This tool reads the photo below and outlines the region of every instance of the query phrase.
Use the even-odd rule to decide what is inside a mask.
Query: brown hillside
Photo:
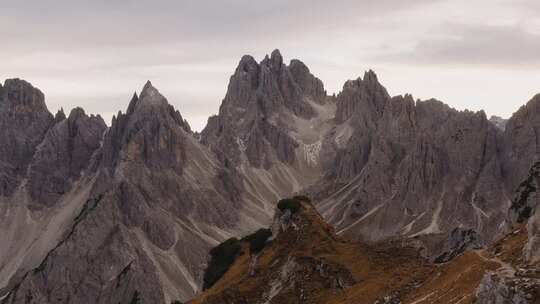
[[[326,224],[310,202],[302,201],[302,208],[289,218],[285,212],[278,210],[273,226],[275,238],[257,255],[250,255],[248,244],[244,244],[241,253],[227,273],[211,288],[190,303],[192,304],[315,303],[397,303],[398,299],[405,303],[473,303],[475,291],[486,271],[495,271],[502,266],[493,253],[482,250],[467,252],[448,263],[440,265],[431,264],[421,257],[414,248],[399,248],[386,244],[370,245],[349,241],[336,236],[330,226]],[[498,256],[511,257],[522,247],[522,233],[497,243]]]

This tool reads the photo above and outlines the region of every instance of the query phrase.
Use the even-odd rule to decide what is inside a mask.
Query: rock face
[[[492,123],[498,128],[502,131],[505,131],[507,122],[508,122],[508,119],[505,119],[498,116],[491,116],[489,120]]]
[[[512,286],[502,278],[498,278],[495,274],[486,274],[483,279],[476,292],[477,301],[474,303],[485,304],[505,304],[507,303],[524,304],[530,303],[524,293],[520,290]]]
[[[505,158],[506,162],[505,171],[507,175],[507,187],[513,190],[512,203],[509,213],[509,221],[511,225],[527,223],[529,238],[524,254],[529,262],[536,262],[540,260],[539,247],[540,249],[540,206],[539,202],[540,198],[537,194],[540,184],[540,159],[538,153],[538,130],[540,130],[540,95],[537,95],[517,112],[514,115],[509,121],[505,133]]]
[[[57,202],[60,196],[68,192],[73,182],[79,179],[88,165],[93,154],[100,146],[106,126],[101,116],[87,116],[80,107],[72,110],[68,118],[62,118],[63,111],[55,117],[56,123],[50,129],[36,151],[34,158],[29,170],[28,187],[30,196],[35,202],[49,206]]]
[[[424,234],[447,233],[460,226],[471,228],[489,239],[495,235],[507,209],[497,143],[499,131],[488,122],[483,112],[458,112],[435,100],[415,102],[411,96],[384,98],[382,93],[370,100],[368,109],[352,114],[346,123],[352,130],[348,140],[339,151],[328,177],[337,179],[339,184],[333,183],[325,186],[326,181],[322,180],[323,187],[329,187],[321,197],[320,209],[340,233],[359,234],[368,240],[378,240],[397,235],[414,236]],[[338,95],[338,113],[341,103]],[[373,82],[374,76],[366,75]],[[360,96],[370,94],[364,93],[355,93]],[[358,121],[363,126],[357,128]],[[328,198],[325,193],[332,193]]]
[[[73,109],[67,118],[62,110],[54,116],[45,107],[43,94],[25,81],[14,79],[0,87],[0,243],[0,263],[0,295],[6,303],[68,301],[76,303],[130,303],[138,300],[155,303],[189,299],[200,290],[208,249],[231,236],[240,236],[271,223],[276,200],[296,193],[306,193],[315,198],[317,209],[340,235],[371,242],[402,238],[425,249],[429,258],[446,262],[467,255],[466,251],[490,244],[516,226],[527,225],[528,235],[523,257],[531,264],[539,260],[540,226],[538,207],[538,130],[540,126],[540,96],[536,96],[502,126],[503,120],[487,118],[484,112],[457,111],[436,100],[417,101],[410,95],[391,97],[372,70],[355,80],[347,81],[337,96],[328,96],[321,81],[298,59],[286,64],[277,49],[259,63],[251,56],[243,56],[232,77],[218,114],[209,118],[206,128],[199,135],[192,132],[186,120],[149,81],[132,99],[125,113],[119,112],[108,128],[99,116],[86,115],[82,109]],[[295,259],[289,264],[282,264],[284,271],[303,269],[302,261]],[[429,248],[429,238],[437,239],[436,250]]]
[[[90,169],[94,176],[88,201],[84,205],[65,236],[46,256],[42,263],[24,276],[4,301],[9,304],[24,301],[43,303],[52,300],[78,303],[131,303],[137,298],[150,303],[160,303],[189,298],[199,289],[200,276],[208,248],[235,232],[236,226],[240,221],[234,209],[238,205],[236,179],[231,171],[220,167],[217,159],[193,137],[188,126],[181,116],[151,84],[147,82],[139,97],[134,96],[126,114],[118,113],[104,137],[102,147],[97,151]],[[69,124],[72,116],[81,115],[74,112],[64,123]]]
[[[68,120],[61,111],[55,117],[47,110],[42,93],[28,82],[17,79],[9,79],[0,89],[0,136],[2,143],[0,150],[0,243],[7,245],[0,248],[0,290],[13,286],[24,273],[37,266],[48,251],[54,247],[71,224],[70,222],[86,199],[89,186],[86,181],[80,183],[86,169],[95,150],[99,148],[99,144],[106,127],[102,119],[94,116],[87,117],[81,109],[73,110]]]
[[[29,164],[38,145],[42,140],[46,132],[53,122],[53,117],[48,111],[44,101],[44,97],[43,93],[25,81],[17,79],[10,79],[5,81],[4,86],[0,86],[0,140],[2,143],[0,150],[0,196],[8,196],[12,195],[24,175]]]
[[[271,219],[273,207],[272,203],[285,195],[299,191],[306,185],[313,183],[322,176],[323,161],[320,152],[326,135],[330,128],[329,120],[333,118],[335,104],[326,94],[322,82],[311,74],[308,68],[299,60],[292,60],[289,65],[284,64],[281,54],[276,50],[258,64],[251,56],[243,56],[230,81],[229,86],[218,115],[209,118],[208,124],[201,134],[201,142],[209,147],[215,153],[226,168],[234,168],[246,178],[245,191],[242,196],[252,204],[244,207],[242,212],[246,213],[261,225],[267,225]],[[259,215],[262,208],[264,215]]]
[[[480,249],[485,246],[484,242],[480,238],[476,231],[472,230],[464,230],[457,228],[451,232],[449,237],[445,245],[446,245],[442,254],[437,257],[434,261],[436,263],[444,263],[449,261],[462,254],[467,250]]]
[[[277,162],[292,164],[296,161],[295,149],[300,145],[293,137],[294,127],[288,120],[298,118],[310,119],[316,115],[313,103],[325,103],[326,95],[321,81],[313,76],[305,65],[297,60],[291,61],[290,66],[284,65],[282,55],[277,50],[259,64],[250,56],[243,57],[230,81],[229,87],[218,116],[214,116],[209,119],[208,125],[201,134],[201,141],[210,146],[213,150],[222,155],[222,159],[226,164],[237,165],[241,162],[241,156],[245,155],[251,166],[268,169]]]

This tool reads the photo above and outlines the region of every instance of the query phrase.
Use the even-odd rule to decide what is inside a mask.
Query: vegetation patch
[[[271,237],[272,233],[270,229],[261,228],[254,233],[247,236],[242,239],[242,241],[247,242],[250,244],[250,250],[251,254],[256,254],[260,252],[265,246],[269,238]]]
[[[140,294],[138,290],[135,290],[135,291],[132,298],[130,302],[130,304],[140,304],[141,302]]]
[[[289,210],[292,214],[296,213],[301,207],[301,201],[293,198],[286,198],[288,199],[283,199],[279,201],[277,206],[280,211],[284,212],[285,210]]]
[[[295,200],[307,202],[311,202],[311,200],[308,196],[302,195],[296,195],[298,196],[294,196],[293,199]]]
[[[241,245],[240,241],[236,238],[231,238],[213,248],[210,252],[211,259],[207,269],[204,275],[203,282],[203,289],[205,290],[210,288],[224,275],[234,262],[241,250]]]
[[[517,191],[518,195],[516,199],[513,201],[510,209],[517,214],[517,222],[522,223],[526,221],[533,213],[532,207],[528,205],[528,201],[532,194],[537,192],[536,181],[540,176],[540,162],[536,162],[531,168],[528,175],[527,179],[520,184]]]

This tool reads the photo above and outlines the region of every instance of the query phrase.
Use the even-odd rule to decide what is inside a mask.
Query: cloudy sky
[[[490,115],[509,116],[540,90],[540,0],[337,0],[222,0],[172,1],[98,0],[88,1],[66,0],[0,0],[0,78],[24,78],[45,92],[50,111],[81,106],[89,112],[102,114],[108,123],[115,112],[125,110],[133,92],[139,90],[149,79],[198,131],[205,125],[208,116],[217,112],[229,79],[242,55],[250,54],[260,59],[277,47],[286,59],[298,58],[305,62],[314,74],[323,80],[329,93],[339,92],[345,80],[360,77],[365,70],[373,69],[392,95],[411,93],[417,98],[424,99],[435,97],[458,109],[485,110]]]

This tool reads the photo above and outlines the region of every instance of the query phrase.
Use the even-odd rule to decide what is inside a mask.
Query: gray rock
[[[46,132],[53,123],[53,117],[49,112],[45,104],[43,93],[24,80],[16,79],[8,79],[0,89],[0,142],[2,142],[0,149],[0,196],[10,196],[15,190],[24,175],[37,147],[42,140]]]
[[[489,120],[492,123],[498,128],[502,131],[503,131],[506,129],[506,125],[508,121],[508,119],[505,119],[498,116],[491,116]]]
[[[475,293],[476,299],[475,303],[482,304],[523,304],[532,303],[527,300],[526,294],[511,284],[507,279],[500,277],[493,273],[486,273],[483,278]]]
[[[455,228],[450,234],[445,244],[443,253],[438,256],[434,261],[436,263],[444,263],[449,261],[468,250],[479,249],[485,246],[485,243],[481,239],[477,232],[471,229],[465,230],[459,228]]]
[[[9,294],[4,303],[46,303],[52,301],[69,301],[75,303],[131,303],[135,297],[145,303],[167,303],[175,299],[187,300],[199,290],[208,250],[236,230],[240,215],[235,211],[239,208],[238,193],[242,186],[234,172],[220,167],[219,162],[210,151],[195,139],[183,118],[151,84],[147,82],[140,95],[132,99],[126,114],[118,113],[104,137],[103,146],[96,151],[92,161],[98,162],[84,174],[93,176],[92,199],[86,204],[61,242],[46,255],[40,266],[28,272]],[[77,122],[79,133],[88,131],[91,118],[77,110],[51,130],[45,144],[67,136],[57,136]],[[82,142],[88,143],[94,136],[76,135],[80,143],[67,145],[74,160],[82,160],[81,155],[88,156],[89,149],[82,149]],[[54,145],[53,151],[63,151],[63,145]],[[36,177],[36,186],[51,187],[39,183]],[[74,169],[81,168],[73,160]],[[70,173],[71,167],[66,167],[66,174]],[[39,156],[38,160],[50,158]]]
[[[82,108],[74,108],[67,119],[61,119],[64,112],[59,112],[55,118],[56,123],[49,130],[36,151],[29,169],[27,186],[31,198],[39,205],[51,206],[64,194],[70,190],[72,184],[79,179],[88,165],[93,154],[100,146],[105,131],[107,127],[100,116],[87,116]]]
[[[501,232],[499,226],[506,213],[504,181],[501,174],[501,161],[499,155],[499,143],[500,131],[488,122],[483,112],[456,111],[436,100],[414,102],[411,96],[389,98],[371,73],[367,73],[363,81],[348,82],[338,98],[338,117],[353,130],[349,140],[338,153],[328,177],[337,178],[341,183],[329,183],[323,180],[320,187],[327,195],[316,195],[323,202],[318,206],[332,224],[336,225],[338,232],[352,234],[368,240],[378,240],[400,235],[409,237],[424,234],[449,233],[457,227],[462,227],[475,230],[488,241]]]
[[[255,167],[263,167],[267,169],[276,161],[291,163],[295,160],[294,150],[298,147],[295,141],[290,135],[291,129],[288,125],[287,114],[304,118],[309,118],[315,115],[314,110],[308,100],[324,103],[326,95],[321,81],[313,76],[304,64],[297,60],[292,61],[289,66],[285,65],[279,51],[275,50],[270,57],[266,57],[259,65],[250,55],[243,57],[230,81],[227,93],[220,109],[219,115],[210,118],[206,127],[201,134],[201,142],[211,147],[226,165],[238,165],[241,160],[241,150],[245,150],[251,165]],[[239,140],[244,142],[245,147],[239,146]]]
[[[512,192],[512,202],[508,216],[508,221],[511,229],[514,224],[527,223],[528,237],[528,242],[525,247],[524,252],[525,259],[532,263],[540,260],[539,250],[540,246],[540,219],[538,210],[540,197],[536,194],[539,186],[540,166],[538,151],[538,131],[540,127],[540,94],[534,97],[524,106],[519,109],[509,120],[505,131],[504,138],[505,147],[504,152],[504,171],[506,179],[506,185]]]

